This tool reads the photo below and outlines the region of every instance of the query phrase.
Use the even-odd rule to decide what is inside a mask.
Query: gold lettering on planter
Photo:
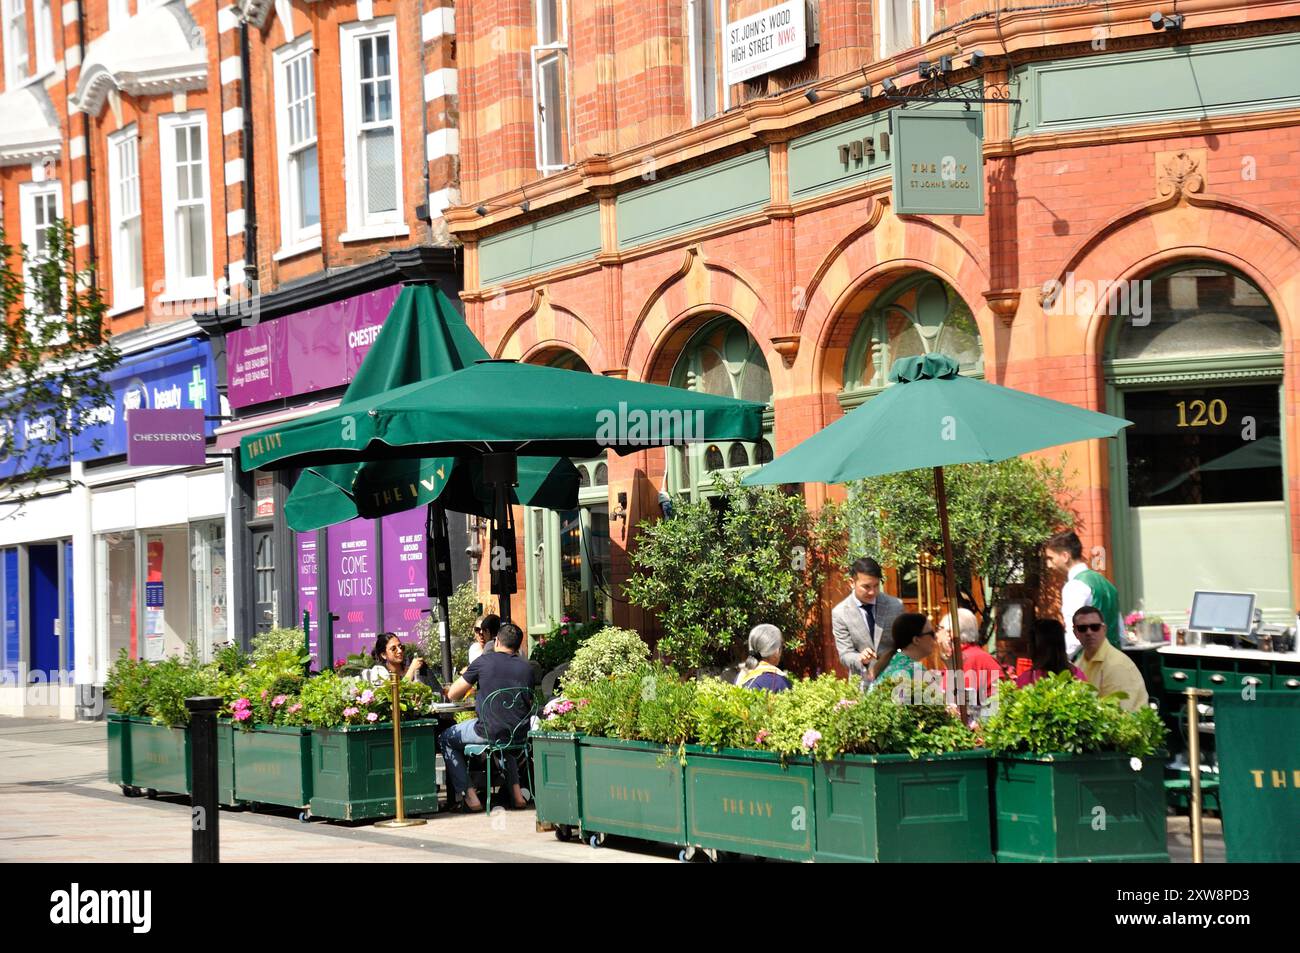
[[[1269,781],[1272,788],[1288,789],[1287,776],[1287,771],[1274,769],[1253,769],[1248,771],[1254,780],[1254,785],[1257,790],[1265,787],[1265,773],[1269,773]],[[1293,789],[1300,789],[1300,769],[1291,769],[1291,787]]]
[[[630,788],[626,786],[610,784],[610,799],[621,801],[628,801],[647,804],[651,802],[650,790],[644,789]]]
[[[745,816],[766,817],[773,817],[773,807],[771,802],[760,802],[743,798],[731,798],[723,797],[721,800],[723,813]]]

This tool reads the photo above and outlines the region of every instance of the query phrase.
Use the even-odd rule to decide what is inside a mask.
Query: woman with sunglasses
[[[903,613],[894,620],[892,632],[894,647],[893,653],[878,659],[877,664],[880,668],[872,684],[873,689],[896,676],[905,676],[909,681],[921,678],[920,674],[924,669],[923,660],[934,652],[937,644],[935,628],[926,616],[918,613]]]
[[[1083,672],[1077,667],[1070,663],[1066,652],[1065,629],[1061,622],[1055,619],[1046,618],[1034,620],[1029,631],[1028,647],[1033,667],[1016,678],[1016,687],[1025,687],[1048,675],[1069,670],[1078,680],[1086,680]]]
[[[468,662],[472,663],[486,651],[492,651],[495,645],[495,639],[501,624],[499,616],[495,614],[488,614],[481,617],[475,622],[473,634],[474,641],[470,645],[468,653]]]

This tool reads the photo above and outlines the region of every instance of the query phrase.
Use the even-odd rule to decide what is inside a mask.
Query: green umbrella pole
[[[309,658],[310,656],[310,612],[304,609],[303,614],[304,645]]]
[[[333,655],[333,625],[340,617],[327,610],[323,616],[321,628],[320,663],[320,671],[326,671],[332,670],[334,664]]]
[[[944,559],[945,592],[953,644],[951,680],[955,680],[960,692],[958,704],[962,719],[966,719],[966,698],[964,678],[962,672],[960,626],[957,589],[943,467],[934,467],[935,492],[942,539]]]
[[[449,601],[452,590],[450,567],[450,542],[445,508],[436,502],[428,505],[426,534],[430,545],[427,561],[427,595],[435,599],[438,609],[438,624],[440,629],[441,661],[441,672],[444,685],[450,686],[452,682],[452,653],[449,620]]]
[[[498,596],[500,621],[511,622],[510,595],[517,591],[517,578],[514,564],[516,548],[509,491],[517,484],[517,456],[513,453],[496,453],[483,456],[483,472],[485,480],[493,487],[493,521],[490,547],[492,590]]]

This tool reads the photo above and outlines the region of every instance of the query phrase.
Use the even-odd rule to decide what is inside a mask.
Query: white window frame
[[[140,184],[139,149],[140,140],[137,127],[132,125],[107,137],[107,146],[112,266],[113,309],[115,313],[142,307],[144,303],[143,245],[142,199]],[[140,243],[136,252],[141,258],[141,284],[137,287],[130,287],[131,278],[127,274],[126,238],[123,226],[132,217],[140,220]],[[135,147],[134,169],[129,171],[135,182],[135,210],[133,216],[125,214],[122,192],[124,170],[120,149],[128,143]]]
[[[697,125],[720,114],[722,109],[718,86],[720,74],[719,42],[720,38],[717,0],[687,0],[687,27],[691,84],[692,124]],[[713,26],[713,46],[706,54],[713,60],[712,79],[712,91],[708,90],[709,79],[708,72],[704,68],[706,51],[699,49],[697,22],[704,11],[710,12]],[[711,91],[714,109],[705,115],[705,101]]]
[[[32,6],[35,36],[36,72],[42,74],[54,67],[54,0],[33,0]]]
[[[36,205],[38,199],[43,200],[52,195],[54,199],[55,211],[51,221],[63,219],[63,209],[62,180],[56,178],[23,183],[19,185],[21,230],[22,242],[27,247],[29,259],[36,255],[37,238]],[[29,332],[35,335],[37,330],[31,325],[41,319],[30,273],[29,262],[25,262],[24,291],[25,303],[29,313]],[[49,221],[44,227],[49,228]]]
[[[569,93],[571,81],[567,41],[568,14],[566,0],[557,0],[556,4],[559,20],[556,40],[542,43],[541,25],[538,19],[538,5],[534,2],[534,23],[539,42],[530,47],[530,59],[532,75],[533,119],[536,168],[545,175],[565,169],[571,164],[569,154],[572,150],[572,139],[569,126],[572,113]],[[564,86],[561,94],[565,99],[563,141],[568,143],[563,155],[551,156],[546,154],[547,129],[550,121],[547,116],[548,106],[544,103],[540,81],[540,66],[551,60],[561,61],[563,66]]]
[[[131,17],[130,6],[130,0],[108,0],[108,21],[110,30],[122,25]]]
[[[277,50],[274,54],[277,153],[279,166],[281,238],[280,256],[320,247],[321,229],[319,218],[315,225],[299,228],[297,222],[303,199],[298,193],[293,159],[295,153],[314,147],[317,153],[318,192],[317,198],[318,212],[320,205],[319,187],[320,154],[316,107],[318,93],[315,78],[315,57],[311,35],[307,34]],[[286,73],[289,65],[304,56],[308,59],[307,75],[311,82],[311,117],[313,132],[311,137],[291,148],[291,119],[289,111],[289,91]]]
[[[209,148],[206,115],[202,110],[183,113],[171,113],[158,117],[163,211],[163,227],[166,288],[164,298],[173,300],[192,299],[196,300],[216,298],[216,291],[213,273],[213,232],[209,162]],[[176,192],[176,166],[175,133],[178,128],[197,126],[200,130],[200,146],[203,158],[202,163],[203,200],[206,242],[205,274],[195,277],[181,275],[176,216],[179,204]]]
[[[892,30],[892,0],[878,0],[876,5],[879,41],[879,53],[882,58],[891,57],[924,44],[926,39],[933,30],[934,0],[908,0],[908,31],[910,36],[912,13],[913,8],[920,8],[920,37],[913,36],[910,45],[902,49],[889,49],[888,38]]]
[[[395,18],[390,17],[342,24],[340,28],[340,61],[342,77],[345,142],[344,154],[348,220],[347,230],[339,239],[344,241],[383,237],[398,237],[410,233],[405,224],[405,198],[403,172],[403,142],[400,99],[401,83]],[[363,131],[359,98],[356,93],[360,85],[359,40],[384,34],[389,38],[392,107],[391,118],[383,123],[370,124],[367,129],[389,124],[393,130],[396,210],[367,215],[360,143]]]
[[[5,71],[6,85],[12,87],[23,83],[31,74],[31,63],[27,48],[27,41],[30,25],[27,19],[26,0],[3,0],[3,40],[5,56]],[[12,33],[15,20],[22,20],[23,40],[21,51],[21,60],[16,54]]]

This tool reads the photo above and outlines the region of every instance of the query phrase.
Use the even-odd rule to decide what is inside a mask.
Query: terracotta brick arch
[[[969,306],[985,343],[986,363],[993,354],[992,342],[997,321],[982,295],[989,290],[987,258],[968,235],[927,219],[897,217],[878,203],[879,211],[836,244],[819,265],[808,288],[805,307],[796,314],[795,327],[807,346],[801,347],[794,370],[796,386],[817,393],[832,394],[842,388],[846,354],[863,312],[883,290],[908,273],[925,270],[949,284]]]
[[[573,351],[594,370],[608,366],[604,347],[586,320],[574,310],[561,303],[551,301],[549,290],[544,286],[535,290],[527,309],[508,328],[495,352],[496,357],[525,361],[545,350],[557,348]]]
[[[775,377],[782,360],[771,347],[771,338],[778,333],[775,318],[764,303],[757,284],[732,265],[708,259],[699,245],[687,249],[682,265],[662,281],[642,308],[629,332],[623,363],[632,379],[666,382],[672,363],[686,339],[677,340],[684,326],[707,314],[726,314],[739,320],[759,344]]]

